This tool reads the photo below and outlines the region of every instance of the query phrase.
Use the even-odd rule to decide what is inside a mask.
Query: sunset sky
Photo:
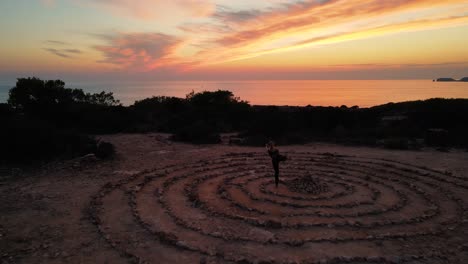
[[[30,75],[67,78],[86,76],[90,78],[124,78],[164,80],[235,79],[408,79],[435,78],[445,76],[459,77],[468,76],[468,0],[307,0],[297,1],[267,0],[18,0],[1,0],[0,5],[0,79]]]

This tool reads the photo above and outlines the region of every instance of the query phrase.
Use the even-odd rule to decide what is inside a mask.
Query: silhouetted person
[[[271,141],[267,143],[266,146],[268,153],[272,160],[273,167],[275,172],[275,186],[278,187],[279,179],[279,165],[280,161],[284,161],[288,158],[285,156],[280,154],[278,149],[276,149],[275,144],[273,141]]]

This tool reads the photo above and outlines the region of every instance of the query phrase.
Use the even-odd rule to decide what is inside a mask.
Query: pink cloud
[[[148,71],[163,66],[174,64],[174,53],[183,41],[173,36],[157,33],[121,33],[123,34],[101,36],[106,41],[105,45],[94,46],[97,50],[103,53],[104,59],[99,62],[113,64],[119,67],[133,71]]]
[[[116,14],[134,17],[139,19],[150,20],[163,17],[184,16],[202,17],[211,15],[215,7],[211,0],[174,0],[170,1],[164,0],[140,0],[136,1],[132,0],[79,0],[88,4],[100,7],[110,11]]]

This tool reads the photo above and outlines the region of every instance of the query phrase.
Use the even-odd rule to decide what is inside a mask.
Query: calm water
[[[80,88],[87,92],[110,91],[125,105],[131,105],[134,101],[158,95],[183,97],[192,90],[196,92],[206,90],[211,91],[220,89],[233,91],[235,95],[254,104],[265,105],[269,104],[280,105],[300,105],[341,106],[341,105],[366,107],[388,103],[433,98],[468,98],[468,83],[439,83],[428,80],[297,80],[273,81],[215,81],[211,82],[193,81],[138,82],[101,82],[67,81],[67,87]],[[0,81],[0,101],[5,102],[8,97],[8,90],[14,86],[15,79],[11,81]]]

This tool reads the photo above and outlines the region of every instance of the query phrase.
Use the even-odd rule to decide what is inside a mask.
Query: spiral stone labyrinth
[[[101,236],[119,253],[133,263],[415,263],[442,263],[452,256],[459,256],[463,249],[447,246],[447,237],[465,230],[468,217],[466,196],[468,189],[468,181],[463,178],[420,167],[388,160],[314,153],[291,153],[287,162],[281,165],[280,186],[275,188],[270,158],[264,153],[232,153],[223,156],[190,164],[182,164],[159,168],[134,175],[118,182],[106,184],[92,199],[90,207],[90,218]],[[295,191],[299,183],[308,177],[314,177],[321,186]],[[291,181],[295,184],[293,189],[285,184]]]

